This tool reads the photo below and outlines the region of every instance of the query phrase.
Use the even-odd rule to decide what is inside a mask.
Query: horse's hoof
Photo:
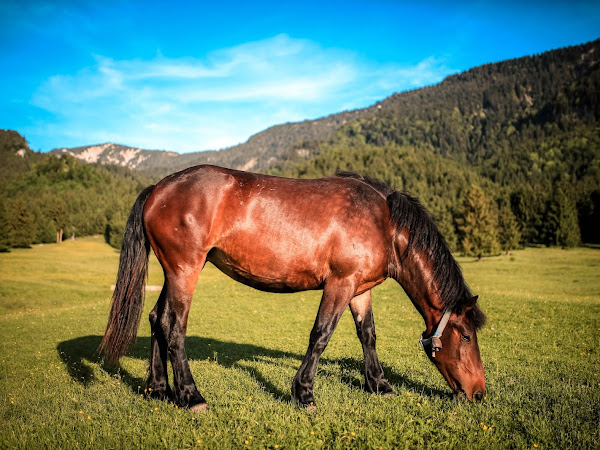
[[[170,389],[154,390],[152,388],[148,388],[147,390],[146,388],[146,395],[145,393],[146,398],[156,400],[164,401],[168,401],[172,400],[173,396],[171,391]]]
[[[388,398],[395,397],[396,395],[393,391],[391,392],[387,392],[382,394],[383,399],[384,398]]]
[[[312,414],[317,412],[317,407],[315,403],[314,402],[306,403],[301,403],[297,402],[296,405],[301,408],[305,410],[307,412]]]
[[[207,403],[200,403],[189,407],[190,412],[197,413],[202,413],[206,411],[207,411]]]
[[[316,413],[318,409],[317,410],[317,406],[313,403],[310,404],[305,406],[304,407],[305,411],[312,414]]]
[[[317,411],[317,407],[315,403],[316,402],[303,403],[295,399],[292,399],[293,403],[294,404],[298,407],[310,413],[316,413]]]

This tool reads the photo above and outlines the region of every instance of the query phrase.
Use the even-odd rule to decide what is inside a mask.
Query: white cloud
[[[414,66],[382,65],[362,60],[351,52],[333,48],[325,48],[311,41],[280,35],[272,38],[215,51],[203,57],[169,58],[159,54],[151,60],[116,60],[101,56],[96,56],[96,64],[69,75],[57,75],[48,79],[39,87],[32,100],[33,104],[52,113],[54,121],[51,128],[56,131],[63,129],[65,136],[78,136],[80,142],[96,143],[100,139],[148,148],[160,148],[178,151],[190,151],[219,148],[243,142],[252,134],[277,123],[318,117],[347,109],[367,106],[395,92],[437,82],[452,72],[439,60],[429,58]]]

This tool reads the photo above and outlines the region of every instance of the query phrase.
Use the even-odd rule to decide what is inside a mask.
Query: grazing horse
[[[107,360],[116,361],[134,344],[142,309],[149,250],[153,249],[164,271],[165,282],[157,303],[150,313],[151,347],[147,388],[153,398],[172,398],[179,405],[196,412],[206,410],[206,401],[198,391],[190,370],[184,345],[189,311],[198,277],[207,260],[235,280],[260,290],[283,293],[320,289],[323,294],[304,358],[292,383],[292,400],[299,406],[314,410],[313,384],[318,362],[345,308],[350,307],[364,354],[366,391],[393,396],[392,388],[386,379],[376,352],[374,321],[371,304],[371,289],[391,277],[401,285],[425,321],[425,330],[421,336],[423,348],[456,395],[480,400],[485,392],[485,379],[475,331],[483,325],[485,318],[464,280],[459,267],[430,216],[415,198],[389,188],[383,183],[350,173],[339,173],[331,177],[309,180],[280,178],[203,165],[178,172],[147,188],[137,198],[127,221],[120,258],[117,281],[106,331],[100,347]],[[172,363],[174,380],[172,392],[167,379],[167,357]]]

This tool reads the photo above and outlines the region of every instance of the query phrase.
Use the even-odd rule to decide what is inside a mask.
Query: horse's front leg
[[[365,365],[365,389],[369,392],[387,395],[394,395],[393,389],[385,378],[376,350],[376,338],[374,321],[371,302],[371,292],[370,290],[353,298],[350,302],[350,307],[355,323],[358,337],[362,345]]]
[[[292,401],[298,405],[312,411],[316,411],[316,404],[313,392],[313,386],[318,362],[333,333],[342,313],[355,293],[355,285],[349,280],[328,281],[325,286],[318,313],[310,335],[309,344],[306,354],[298,371],[292,383]]]

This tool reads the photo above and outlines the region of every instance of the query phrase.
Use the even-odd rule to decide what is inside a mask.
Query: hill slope
[[[492,204],[491,209],[496,221],[514,215],[524,243],[564,244],[582,239],[586,242],[600,242],[600,40],[586,44],[552,51],[538,55],[485,65],[447,78],[440,84],[395,95],[380,103],[380,109],[344,126],[331,138],[310,143],[312,157],[307,160],[290,153],[290,158],[275,165],[271,172],[288,176],[322,176],[340,168],[365,173],[417,194],[433,212],[451,240],[453,233],[460,242],[464,239],[464,203],[473,184],[481,186]]]

